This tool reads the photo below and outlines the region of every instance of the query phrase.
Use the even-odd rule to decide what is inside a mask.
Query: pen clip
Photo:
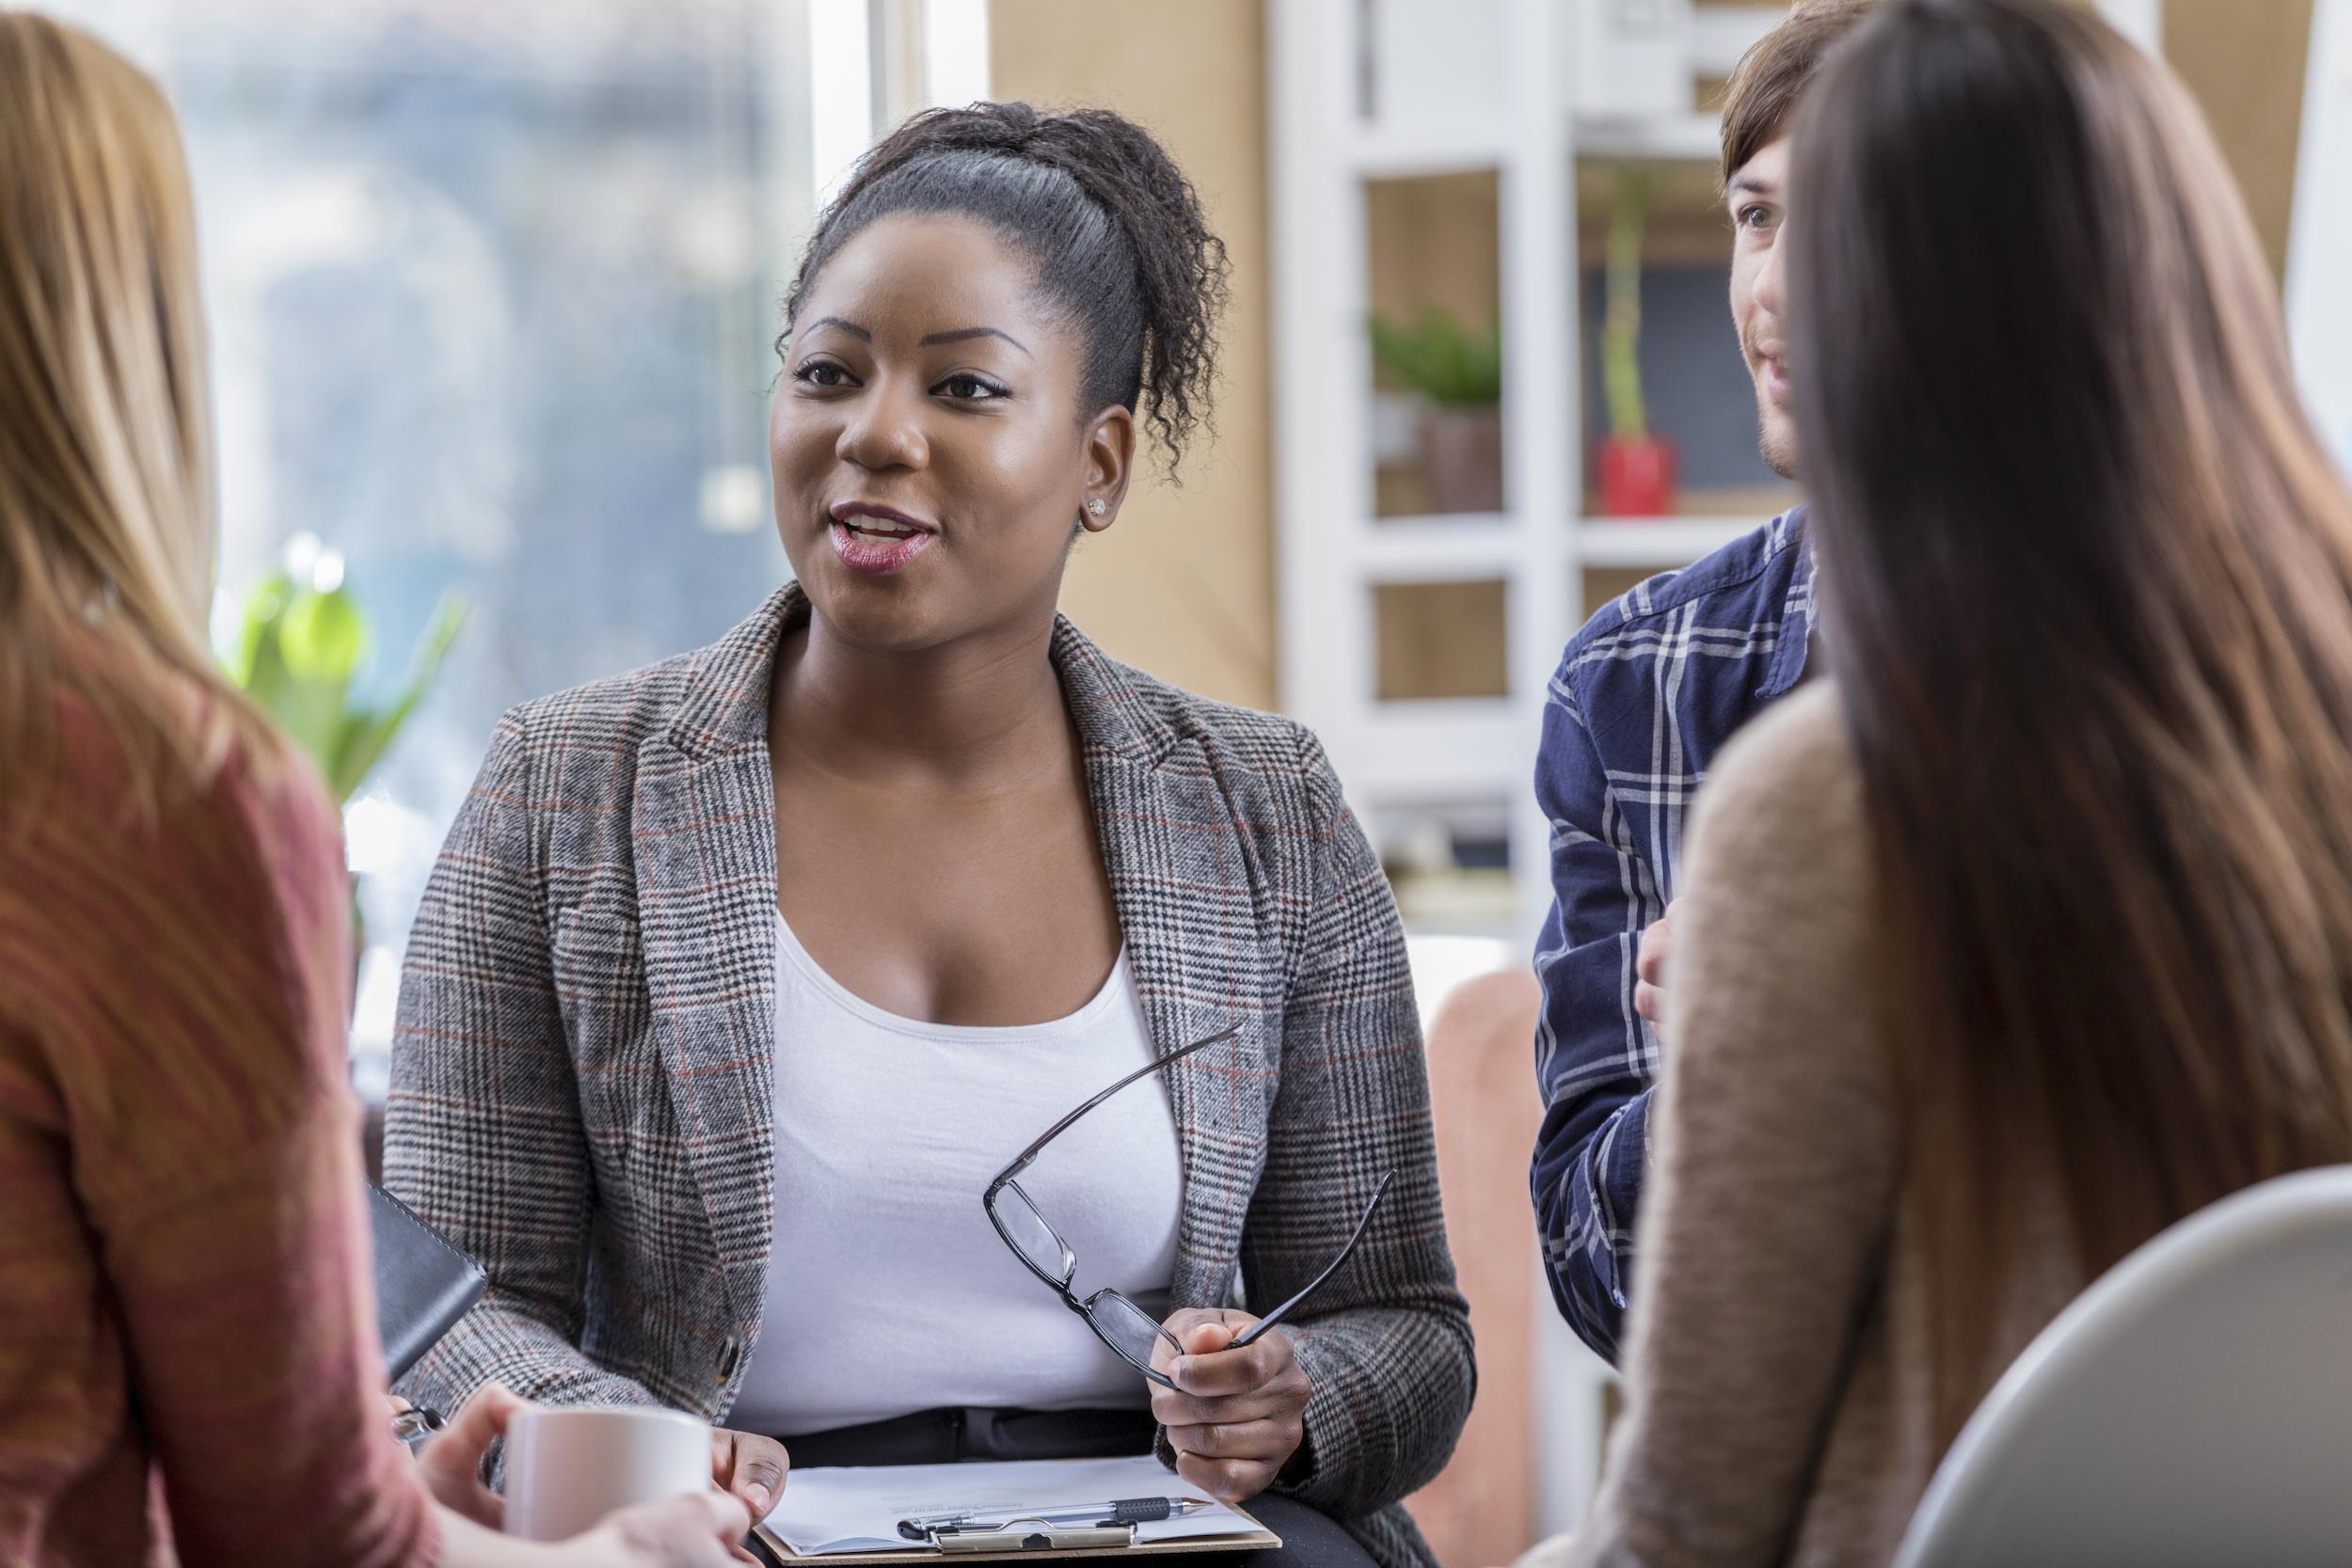
[[[928,1527],[925,1531],[929,1544],[945,1554],[1012,1552],[1094,1552],[1128,1549],[1136,1544],[1137,1532],[1136,1525],[1078,1527],[1056,1526],[1041,1521],[1013,1518],[995,1528],[979,1530],[952,1525]]]

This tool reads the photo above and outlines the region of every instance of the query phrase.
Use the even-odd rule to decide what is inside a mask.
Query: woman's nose
[[[921,426],[919,402],[888,387],[875,387],[852,404],[836,443],[836,456],[866,469],[924,467],[928,460],[928,444]]]

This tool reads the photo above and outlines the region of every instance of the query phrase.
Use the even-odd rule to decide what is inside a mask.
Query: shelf
[[[1418,178],[1500,169],[1510,159],[1512,148],[1503,135],[1425,135],[1374,132],[1352,138],[1346,150],[1345,164],[1360,178],[1367,181]]]
[[[1537,728],[1525,706],[1506,697],[1368,702],[1358,723],[1349,725],[1345,747],[1332,743],[1332,756],[1348,786],[1377,805],[1493,794],[1498,781],[1518,781],[1532,776]],[[1547,667],[1525,677],[1539,686],[1551,671]],[[1327,745],[1342,737],[1327,734]]]
[[[1654,116],[1579,116],[1575,123],[1573,150],[1578,157],[1706,163],[1714,165],[1722,155],[1720,117],[1710,113],[1694,112]]]
[[[1768,518],[1755,516],[1735,518],[1662,516],[1655,518],[1587,518],[1580,526],[1577,552],[1581,564],[1588,566],[1676,568],[1693,562],[1764,526]]]
[[[1511,577],[1530,547],[1515,518],[1507,514],[1458,514],[1375,519],[1358,526],[1350,556],[1360,569],[1361,580],[1374,583],[1449,582]],[[1581,523],[1576,543],[1577,563],[1584,566],[1672,568],[1689,564],[1761,528],[1771,519],[1763,515],[1724,516],[1668,515],[1652,518],[1588,517]]]
[[[1362,526],[1359,560],[1365,579],[1374,582],[1462,581],[1507,575],[1518,553],[1513,519],[1504,514],[1463,514],[1382,518]]]

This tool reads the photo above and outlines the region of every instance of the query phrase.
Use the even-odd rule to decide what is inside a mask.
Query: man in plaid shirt
[[[1801,506],[1694,565],[1650,579],[1598,612],[1568,645],[1547,700],[1534,784],[1549,819],[1554,903],[1534,955],[1543,998],[1534,1052],[1546,1110],[1531,1175],[1549,1278],[1563,1314],[1593,1350],[1614,1361],[1631,1285],[1633,1233],[1645,1175],[1647,1123],[1661,1049],[1660,1023],[1685,813],[1713,758],[1735,730],[1805,677],[1814,626],[1812,564]],[[1801,0],[1788,20],[1748,52],[1729,85],[1723,124],[1724,196],[1736,236],[1729,284],[1733,317],[1756,389],[1762,455],[1784,478],[1797,475],[1791,386],[1783,357],[1779,233],[1793,108],[1824,55],[1867,10],[1867,0]]]

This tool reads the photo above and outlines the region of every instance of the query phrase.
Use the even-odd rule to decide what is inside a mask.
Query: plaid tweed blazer
[[[386,1136],[387,1185],[486,1267],[489,1294],[403,1383],[410,1397],[448,1410],[488,1378],[548,1403],[662,1403],[723,1422],[760,1327],[773,1223],[772,1100],[775,836],[768,733],[771,661],[786,629],[809,612],[789,586],[719,642],[695,653],[519,706],[504,716],[427,887],[404,966]],[[1287,1326],[1313,1389],[1305,1414],[1310,1466],[1286,1491],[1346,1524],[1387,1568],[1431,1561],[1398,1500],[1439,1471],[1468,1414],[1475,1386],[1471,1337],[1442,1227],[1422,1048],[1401,927],[1384,876],[1315,738],[1295,722],[1194,698],[1108,659],[1064,618],[1051,650],[1076,727],[1106,868],[1151,1033],[1161,1052],[1235,1024],[1241,1035],[1168,1071],[1184,1176],[1173,1297],[1178,1307],[1285,1300],[1339,1250],[1380,1173],[1399,1172],[1356,1258]]]

